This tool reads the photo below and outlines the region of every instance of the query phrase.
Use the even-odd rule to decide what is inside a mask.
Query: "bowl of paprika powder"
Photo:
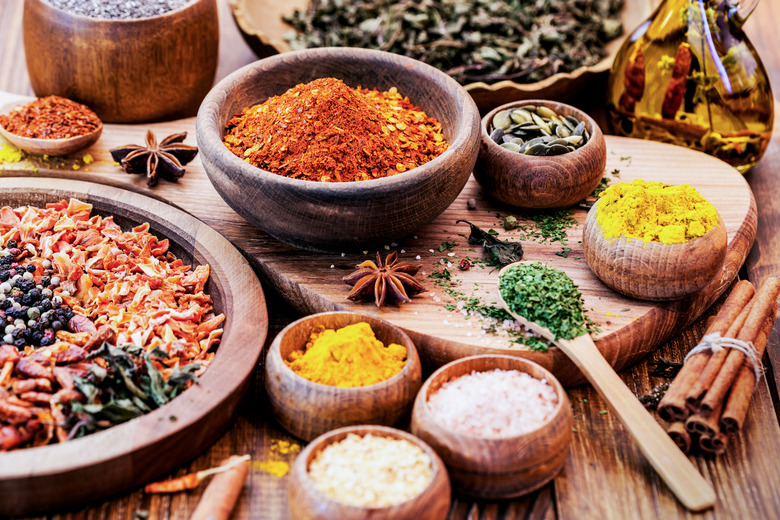
[[[362,250],[405,237],[436,217],[455,200],[468,179],[477,157],[479,142],[479,112],[467,92],[446,74],[419,61],[385,52],[353,48],[322,48],[288,53],[261,60],[236,71],[213,88],[201,106],[197,120],[197,135],[202,161],[210,179],[222,198],[246,220],[283,242],[299,248],[317,251]]]

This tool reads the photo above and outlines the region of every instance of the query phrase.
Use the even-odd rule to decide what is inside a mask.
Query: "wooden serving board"
[[[350,310],[384,318],[405,329],[415,342],[425,365],[438,366],[458,357],[495,352],[531,358],[553,372],[567,386],[584,381],[576,367],[555,348],[545,353],[527,351],[504,336],[483,331],[489,324],[450,308],[458,302],[447,293],[447,288],[464,294],[460,298],[478,297],[483,304],[496,304],[497,270],[489,268],[460,271],[455,264],[463,257],[482,258],[482,253],[466,243],[469,227],[454,221],[464,218],[484,228],[499,230],[501,239],[518,241],[522,231],[504,231],[497,215],[517,214],[481,196],[479,185],[471,178],[457,200],[440,216],[416,234],[380,252],[398,251],[400,259],[423,265],[418,277],[428,289],[409,304],[378,309],[370,302],[352,303],[345,298],[350,288],[340,281],[357,264],[376,255],[375,249],[362,254],[326,254],[305,252],[286,246],[246,223],[226,205],[210,184],[198,159],[187,166],[187,174],[177,183],[162,182],[150,191],[141,176],[129,176],[113,163],[107,151],[113,146],[142,142],[147,125],[106,125],[101,140],[88,150],[65,159],[33,159],[17,164],[0,164],[4,175],[41,175],[83,179],[123,186],[156,196],[181,207],[215,228],[244,251],[267,284],[303,313],[337,310]],[[618,370],[652,352],[660,343],[700,315],[727,288],[743,263],[756,235],[756,208],[748,183],[730,166],[703,153],[659,143],[607,136],[607,172],[619,170],[619,180],[628,181],[639,178],[676,184],[689,182],[716,206],[724,220],[729,238],[727,258],[721,273],[700,293],[681,301],[660,304],[624,298],[606,287],[588,270],[580,243],[586,209],[574,211],[579,225],[568,232],[567,258],[554,254],[563,250],[560,243],[543,244],[523,240],[526,260],[541,260],[564,270],[581,288],[590,317],[603,328],[596,341],[605,358]],[[191,133],[186,142],[194,143],[194,119],[148,125],[161,137],[184,130]],[[429,275],[442,269],[441,260],[454,263],[450,270],[455,287],[442,287]],[[457,243],[451,251],[439,252],[439,246],[445,242]],[[96,161],[86,166],[81,157],[88,152]],[[476,199],[476,210],[467,210],[467,200]],[[11,96],[0,93],[0,106]]]
[[[124,229],[146,222],[150,223],[152,234],[170,239],[172,252],[189,265],[210,265],[210,277],[205,289],[214,302],[214,311],[226,315],[222,340],[210,365],[196,384],[165,405],[142,416],[98,433],[64,443],[0,453],[0,517],[14,516],[70,507],[118,493],[155,479],[190,460],[217,440],[228,427],[236,413],[261,354],[268,327],[268,318],[263,291],[257,278],[244,258],[224,237],[190,215],[157,200],[110,186],[72,180],[16,177],[0,179],[0,206],[43,205],[73,197],[93,205],[93,214],[112,215]]]

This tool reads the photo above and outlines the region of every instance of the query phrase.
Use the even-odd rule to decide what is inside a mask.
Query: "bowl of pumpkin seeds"
[[[543,100],[524,100],[497,107],[482,119],[480,151],[473,174],[487,195],[506,204],[523,209],[564,208],[576,204],[592,192],[602,178],[606,161],[606,146],[603,134],[594,120],[581,110],[559,102]]]

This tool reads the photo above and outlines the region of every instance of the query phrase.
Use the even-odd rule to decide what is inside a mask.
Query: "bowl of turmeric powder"
[[[246,220],[285,243],[308,250],[342,252],[387,244],[410,234],[440,214],[455,200],[467,181],[477,157],[479,142],[479,112],[467,92],[445,73],[413,59],[379,51],[354,48],[322,48],[289,53],[260,60],[235,72],[214,87],[202,104],[197,119],[197,135],[202,162],[214,187],[228,204]]]
[[[274,416],[282,427],[294,435],[307,441],[336,428],[361,424],[374,424],[391,426],[407,415],[422,383],[420,361],[415,347],[408,335],[399,328],[384,320],[349,312],[328,312],[308,316],[294,322],[279,333],[269,349],[265,363],[265,385]]]
[[[729,282],[716,279],[725,260],[728,239],[724,223],[716,208],[691,185],[673,185],[637,179],[630,183],[626,182],[612,185],[603,191],[587,215],[583,232],[583,248],[585,257],[591,269],[607,286],[620,293],[634,298],[655,301],[682,299],[701,290],[710,283]]]

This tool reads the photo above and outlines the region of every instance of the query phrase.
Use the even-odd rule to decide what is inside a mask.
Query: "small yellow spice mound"
[[[377,339],[369,323],[361,322],[337,330],[327,329],[312,334],[303,350],[293,352],[285,362],[298,374],[314,382],[339,387],[354,387],[372,385],[386,380],[399,373],[406,362],[407,352],[404,346],[392,343],[386,347]]]
[[[621,183],[610,186],[600,194],[597,212],[597,221],[606,239],[622,236],[640,239],[646,242],[660,242],[670,244],[686,242],[702,236],[718,225],[719,218],[715,207],[700,195],[696,189],[689,185],[669,185],[658,182],[637,179],[630,183]]]

